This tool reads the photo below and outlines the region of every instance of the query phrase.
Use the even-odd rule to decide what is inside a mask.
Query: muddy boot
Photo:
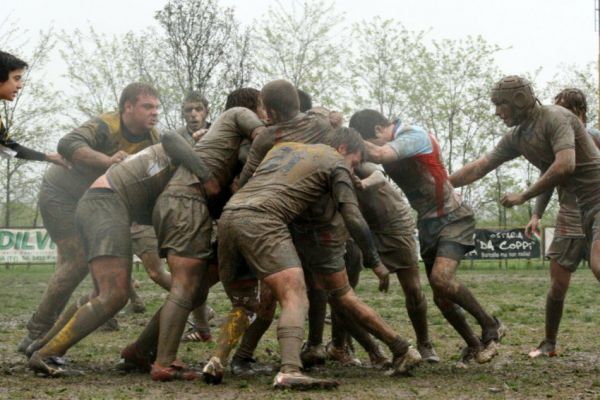
[[[475,361],[480,364],[486,363],[491,361],[498,353],[499,346],[498,341],[492,340],[480,351],[475,354]]]
[[[553,343],[547,340],[543,340],[537,348],[533,350],[528,354],[530,358],[536,358],[541,356],[552,357],[557,357],[556,347],[555,343]]]
[[[303,374],[300,372],[287,372],[289,373],[279,372],[274,379],[273,388],[276,389],[304,390],[317,389],[336,389],[340,383],[334,380],[313,378]]]
[[[246,377],[260,375],[270,375],[274,372],[272,366],[258,363],[252,358],[243,358],[234,356],[231,362],[230,367],[231,373],[236,376],[241,376]]]
[[[423,361],[430,363],[438,363],[440,360],[431,342],[428,342],[424,343],[418,343],[417,345],[417,349],[421,355]]]
[[[28,367],[36,373],[44,376],[56,378],[65,377],[81,376],[84,375],[83,371],[65,368],[64,365],[57,364],[55,357],[42,357],[37,351],[29,358]]]
[[[307,342],[305,342],[301,351],[300,356],[303,366],[303,368],[310,368],[316,365],[321,365],[325,364],[327,356],[326,350],[322,344],[315,345],[311,345]]]
[[[458,368],[466,369],[475,359],[478,353],[479,353],[483,350],[483,346],[477,347],[472,347],[466,346],[468,347],[463,348],[459,357],[459,359],[455,365]]]
[[[381,347],[378,345],[368,352],[370,363],[372,368],[379,369],[386,369],[391,367],[392,363],[390,359],[386,356]]]
[[[195,380],[198,376],[194,370],[189,368],[179,360],[173,361],[169,367],[165,367],[160,365],[155,362],[152,364],[151,371],[151,376],[152,380],[164,382],[176,380],[184,380],[188,381]]]
[[[156,355],[152,353],[145,353],[140,350],[135,342],[125,347],[121,352],[121,358],[115,368],[120,371],[129,372],[133,371],[150,372],[156,357]]]
[[[222,362],[221,362],[220,358],[212,356],[209,361],[204,367],[202,373],[203,371],[203,378],[206,383],[215,385],[221,383],[223,379],[225,369]]]
[[[326,347],[327,355],[329,359],[339,362],[342,366],[351,367],[356,367],[363,366],[361,362],[352,352],[348,346],[345,346],[341,348],[335,347],[331,341]]]
[[[392,376],[402,376],[409,375],[410,371],[421,363],[422,359],[420,354],[414,347],[410,346],[405,354],[399,356],[395,356],[392,363],[392,371],[387,375]]]

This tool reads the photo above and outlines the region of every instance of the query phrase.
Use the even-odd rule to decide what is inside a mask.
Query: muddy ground
[[[195,398],[218,399],[284,398],[303,399],[372,399],[427,398],[435,399],[530,398],[600,398],[600,311],[597,305],[600,298],[600,287],[589,270],[584,268],[574,274],[559,337],[559,358],[530,360],[526,355],[543,337],[544,303],[548,281],[547,272],[541,265],[528,269],[500,269],[478,268],[474,269],[463,269],[459,276],[473,291],[487,309],[504,321],[509,330],[502,343],[500,355],[490,364],[472,366],[465,370],[454,367],[462,342],[432,306],[431,291],[426,287],[430,308],[431,333],[442,361],[435,365],[425,365],[416,370],[412,378],[388,378],[379,371],[366,368],[343,368],[333,362],[311,373],[317,376],[337,377],[342,383],[339,389],[331,392],[309,392],[305,393],[275,392],[269,388],[273,377],[263,377],[253,380],[237,379],[227,375],[225,385],[208,386],[202,382],[155,383],[145,374],[122,375],[112,369],[121,348],[134,338],[150,315],[164,300],[164,292],[152,283],[141,270],[134,273],[141,285],[139,292],[149,308],[145,314],[134,314],[127,310],[119,313],[120,332],[96,332],[78,344],[68,354],[71,363],[87,372],[83,378],[51,379],[36,377],[26,367],[25,358],[14,350],[24,331],[24,325],[39,299],[51,272],[51,266],[30,267],[18,266],[0,270],[0,398],[21,399],[63,398],[74,399],[117,399],[140,398],[179,399]],[[414,338],[404,307],[403,297],[399,285],[394,285],[388,295],[377,293],[374,278],[365,270],[359,289],[359,295],[378,310],[404,337]],[[210,343],[185,343],[180,349],[180,357],[186,362],[201,367],[214,345]],[[276,365],[278,356],[274,328],[270,329],[267,339],[262,342],[257,355],[259,360]],[[220,316],[228,309],[227,301],[220,287],[210,294],[210,304]],[[91,283],[87,280],[79,292],[88,291]],[[360,350],[358,356],[366,362],[366,355]]]

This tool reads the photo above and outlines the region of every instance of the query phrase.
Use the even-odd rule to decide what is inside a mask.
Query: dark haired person
[[[207,99],[198,91],[189,91],[183,99],[181,109],[183,118],[185,122],[185,126],[181,127],[175,131],[180,134],[191,143],[193,143],[199,139],[210,127],[211,123],[207,121],[209,110],[209,104]]]
[[[558,215],[556,219],[554,236],[547,255],[550,260],[550,273],[551,283],[546,297],[545,326],[545,337],[536,349],[532,350],[528,355],[533,358],[543,356],[556,357],[556,341],[563,310],[565,296],[570,284],[571,275],[576,271],[580,262],[587,258],[587,244],[582,227],[580,211],[574,194],[559,186],[557,188],[560,206]],[[587,101],[583,92],[575,88],[568,88],[563,90],[555,96],[554,103],[572,111],[585,125],[587,110]],[[549,191],[537,197],[531,219],[526,228],[526,234],[538,231],[539,222],[550,200],[553,191]],[[588,132],[592,137],[597,146],[600,144],[600,131],[588,127]]]
[[[6,101],[13,101],[16,97],[18,93],[23,87],[23,81],[25,70],[28,66],[27,63],[11,54],[0,51],[0,99]],[[0,115],[0,145],[7,149],[0,149],[5,154],[26,160],[47,161],[63,167],[68,167],[68,164],[60,154],[56,153],[45,154],[28,148],[19,144],[9,137],[9,130],[2,120]]]
[[[473,238],[475,222],[472,210],[463,201],[459,194],[455,192],[442,161],[440,147],[434,136],[418,126],[404,125],[397,121],[391,122],[380,113],[374,110],[365,109],[355,113],[350,120],[350,126],[359,131],[366,143],[369,157],[372,161],[383,164],[385,171],[406,195],[412,208],[416,210],[421,254],[434,297],[434,301],[446,319],[468,344],[461,355],[461,364],[474,359],[479,363],[489,362],[497,353],[497,342],[503,334],[504,328],[498,320],[488,314],[471,293],[456,277],[456,271],[463,256],[473,248]],[[475,334],[466,319],[463,310],[473,315],[482,329],[482,338]]]
[[[158,122],[159,104],[158,93],[152,86],[141,83],[132,83],[123,90],[120,97],[118,111],[106,113],[93,118],[60,139],[58,146],[59,153],[72,164],[72,168],[68,169],[53,165],[46,172],[43,178],[38,201],[44,224],[50,236],[57,246],[57,261],[55,271],[51,278],[39,304],[27,325],[28,333],[21,342],[18,349],[24,352],[33,341],[43,336],[52,326],[65,307],[74,290],[88,273],[88,267],[84,256],[82,242],[75,226],[75,211],[79,200],[90,185],[112,165],[124,160],[127,156],[159,142],[159,133],[155,126]]]

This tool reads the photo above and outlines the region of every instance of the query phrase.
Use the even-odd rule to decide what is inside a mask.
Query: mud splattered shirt
[[[436,218],[446,215],[459,208],[463,204],[460,195],[456,193],[449,180],[447,171],[443,163],[439,144],[432,134],[417,126],[410,126],[397,124],[394,130],[394,139],[387,144],[399,155],[397,160],[383,165],[386,172],[405,194],[412,208],[417,211],[419,220],[430,218]]]
[[[576,164],[574,172],[559,186],[576,195],[578,204],[583,213],[597,209],[600,204],[600,152],[593,142],[592,135],[588,134],[584,126],[574,114],[560,106],[550,105],[536,106],[528,121],[514,128],[503,137],[492,151],[487,155],[493,162],[499,164],[513,159],[521,155],[543,172],[554,162],[556,153],[565,149],[575,149],[576,157]]]
[[[211,126],[208,132],[194,146],[194,151],[200,156],[212,175],[217,179],[222,188],[230,185],[238,169],[238,153],[243,139],[250,139],[252,133],[255,129],[264,125],[254,112],[246,108],[240,107],[235,107],[224,111]],[[183,172],[175,174],[170,185],[187,186],[201,182],[194,174]]]
[[[386,182],[381,186],[377,188],[356,191],[360,209],[364,217],[373,233],[384,232],[390,232],[390,230],[398,230],[397,234],[414,235],[416,225],[410,211],[410,208],[404,199],[398,188],[394,187],[390,182]],[[371,163],[363,163],[356,171],[357,176],[362,179],[367,177],[376,171],[377,167]]]
[[[119,163],[110,167],[106,174],[108,180],[111,187],[121,198],[129,210],[132,220],[140,224],[152,225],[152,211],[157,198],[164,189],[175,172],[177,167],[171,161],[165,152],[161,144],[157,144],[141,151]]]
[[[305,114],[301,113],[292,119],[283,123],[277,124],[270,127],[256,138],[252,144],[244,167],[240,176],[240,185],[245,184],[252,175],[269,150],[277,143],[286,142],[294,142],[311,144],[322,143],[325,137],[332,129],[328,118],[320,114],[310,112]]]
[[[358,204],[354,190],[350,172],[346,165],[342,156],[334,149],[327,145],[310,145],[286,142],[277,145],[269,152],[250,181],[233,196],[225,207],[225,210],[249,209],[270,214],[275,216],[286,224],[290,223],[310,206],[320,200],[324,194],[331,192],[336,205],[347,203]]]
[[[160,141],[160,136],[158,130],[154,129],[143,135],[133,135],[122,123],[119,112],[105,113],[90,120],[60,139],[58,146],[59,153],[69,161],[74,152],[81,147],[88,147],[107,156],[111,156],[121,150],[131,154],[136,153]],[[51,165],[43,178],[46,183],[58,188],[73,199],[79,199],[87,189],[106,170],[75,164],[70,170],[56,165]]]

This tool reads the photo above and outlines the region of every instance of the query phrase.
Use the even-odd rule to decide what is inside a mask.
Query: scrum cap
[[[502,103],[506,103],[521,111],[526,110],[533,106],[536,100],[531,84],[527,79],[515,75],[504,77],[494,85],[491,94],[491,99],[493,103],[497,105]]]

